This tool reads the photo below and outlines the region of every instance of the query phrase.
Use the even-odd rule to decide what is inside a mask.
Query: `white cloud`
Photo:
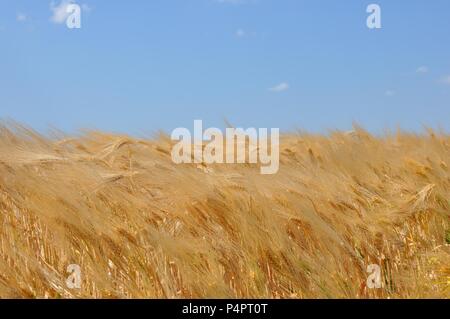
[[[450,75],[449,75],[442,77],[441,82],[445,84],[450,85]]]
[[[247,38],[254,37],[258,35],[256,32],[245,30],[241,28],[238,28],[234,33],[234,35],[238,38]]]
[[[426,66],[421,66],[416,69],[416,73],[427,73],[429,72],[429,68]]]
[[[27,15],[23,13],[18,13],[16,17],[16,20],[19,22],[23,22],[27,20]]]
[[[285,91],[289,89],[290,87],[288,83],[284,82],[283,82],[271,88],[269,88],[269,91],[275,92],[277,93]]]
[[[50,4],[50,10],[52,11],[52,15],[50,19],[50,21],[57,24],[61,24],[64,23],[69,15],[69,13],[67,13],[67,8],[70,3],[72,3],[68,0],[64,0],[58,5],[57,6],[53,0]]]
[[[395,91],[391,90],[386,90],[385,93],[386,96],[390,97],[395,95],[396,93]]]
[[[67,12],[67,7],[71,4],[75,4],[76,2],[72,0],[63,0],[58,4],[56,4],[53,0],[50,4],[50,9],[52,12],[52,16],[50,17],[50,21],[57,24],[61,24],[65,22],[70,14],[70,13]],[[88,13],[92,11],[92,7],[86,4],[81,4],[81,10]]]
[[[238,29],[235,33],[236,36],[240,38],[244,37],[246,34],[246,32],[242,29]]]

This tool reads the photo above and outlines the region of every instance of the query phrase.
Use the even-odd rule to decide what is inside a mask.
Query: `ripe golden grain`
[[[223,297],[266,298],[448,298],[450,294],[450,253],[448,241],[450,206],[450,177],[447,165],[450,159],[450,136],[432,131],[422,135],[399,133],[376,138],[357,126],[351,133],[333,132],[328,135],[294,134],[282,136],[280,172],[275,175],[261,175],[256,165],[174,165],[170,157],[171,141],[163,135],[153,140],[141,140],[126,136],[90,132],[78,137],[59,136],[47,138],[19,125],[0,126],[0,297],[27,298],[219,298]],[[79,264],[82,271],[82,289],[70,289],[65,285],[68,264]],[[382,270],[383,289],[368,289],[366,268],[370,264],[379,264]]]

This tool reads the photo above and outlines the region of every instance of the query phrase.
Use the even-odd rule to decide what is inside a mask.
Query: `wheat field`
[[[17,124],[3,124],[0,128],[0,296],[4,298],[450,298],[450,135],[430,130],[415,134],[399,131],[375,136],[356,126],[352,132],[333,131],[322,136],[300,132],[281,135],[280,169],[277,175],[260,175],[258,166],[246,164],[236,165],[173,164],[170,154],[172,142],[167,135],[141,139],[128,136],[90,131],[71,136],[58,132],[44,136]],[[367,286],[367,267],[372,264],[380,265],[382,287],[374,290]],[[81,268],[81,285],[78,290],[67,287],[67,266],[76,263]]]

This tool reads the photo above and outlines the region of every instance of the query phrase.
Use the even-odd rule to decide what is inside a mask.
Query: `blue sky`
[[[349,129],[354,120],[374,132],[399,126],[408,130],[420,130],[426,125],[450,131],[450,0],[347,1],[327,0],[190,0],[113,1],[85,0],[76,1],[82,6],[82,29],[69,29],[54,16],[61,1],[33,0],[0,0],[0,118],[11,118],[40,130],[53,126],[68,131],[84,128],[93,128],[136,134],[162,129],[169,132],[177,127],[192,127],[193,119],[202,119],[206,126],[224,127],[224,118],[238,127],[278,127],[285,131],[298,128],[319,132],[329,129]],[[382,29],[371,30],[366,27],[366,7],[373,2],[379,4],[382,10]]]

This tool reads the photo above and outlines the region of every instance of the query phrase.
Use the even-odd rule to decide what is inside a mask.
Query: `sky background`
[[[135,134],[164,130],[168,132],[177,127],[192,128],[194,119],[203,119],[205,127],[224,127],[224,118],[235,126],[280,128],[284,131],[299,129],[323,133],[330,129],[349,130],[354,120],[375,133],[399,126],[405,129],[419,131],[426,125],[450,131],[450,0],[347,1],[341,0],[153,0],[116,1],[77,0],[82,7],[82,29],[69,29],[55,15],[60,1],[36,0],[0,0],[0,118],[14,120],[45,131],[50,125],[71,132],[85,127]],[[366,25],[366,7],[372,3],[380,4],[382,11],[382,30],[369,30]]]

